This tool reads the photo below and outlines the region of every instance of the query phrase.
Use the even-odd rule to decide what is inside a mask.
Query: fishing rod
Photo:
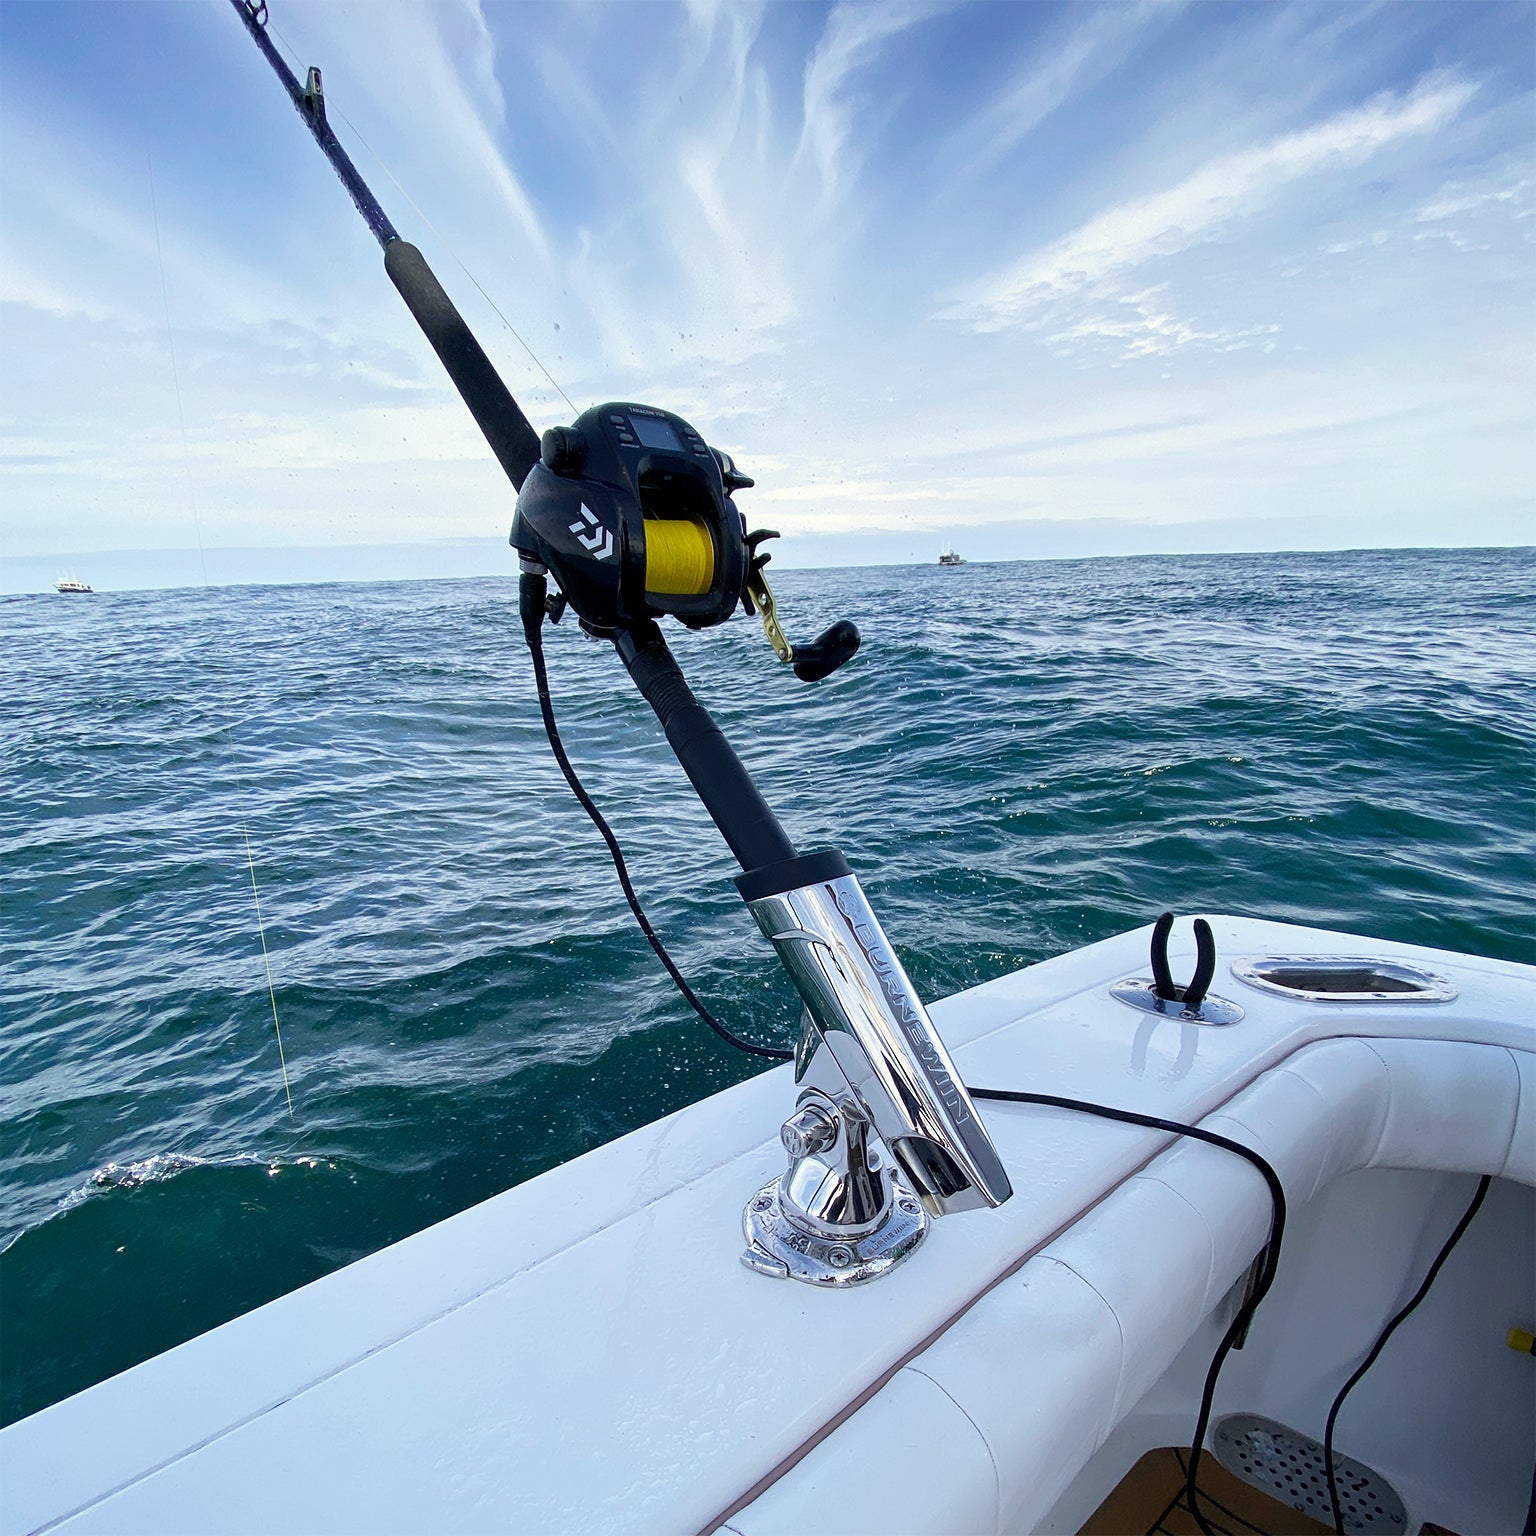
[[[688,988],[639,908],[615,841],[564,755],[550,702],[541,630],[571,608],[585,632],[612,642],[700,799],[741,867],[736,887],[803,997],[805,1011],[796,1063],[797,1108],[781,1129],[789,1169],[747,1203],[745,1264],[766,1274],[837,1286],[873,1279],[908,1257],[925,1235],[929,1217],[1002,1203],[1013,1193],[1006,1172],[957,1070],[843,855],[834,849],[799,852],[705,706],[695,697],[663,637],[659,621],[669,616],[692,630],[714,627],[741,610],[758,615],[776,654],[806,683],[824,678],[851,658],[860,646],[856,626],[839,620],[810,645],[793,646],[783,630],[764,570],[769,529],[750,533],[733,497],[754,482],[679,415],[662,408],[630,402],[605,402],[538,436],[421,255],[399,236],[328,124],[320,70],[310,66],[301,85],[267,35],[267,0],[230,0],[383,249],[386,271],[435,350],[519,495],[509,540],[520,554],[519,608],[550,744],[571,786],[606,838],[631,905],[663,963],[707,1021],[715,1023]]]
[[[273,69],[384,252],[384,268],[444,366],[509,479],[519,489],[540,452],[538,436],[417,248],[400,237],[327,122],[321,70],[310,66],[303,85],[294,76],[269,37],[267,0],[230,0],[254,41]]]
[[[568,428],[555,428],[541,440],[416,246],[402,239],[328,124],[321,70],[311,65],[301,85],[268,35],[268,0],[230,0],[384,252],[385,268],[517,490],[540,463],[584,494],[573,499],[547,484],[537,486],[513,531],[512,544],[557,572],[562,589],[586,627],[602,634],[668,613],[694,628],[725,621],[740,605],[759,614],[774,650],[806,682],[828,675],[857,652],[860,637],[853,624],[838,622],[810,645],[791,645],[779,624],[759,545],[778,535],[767,530],[747,535],[744,522],[721,505],[733,492],[755,483],[679,418],[654,407],[617,403],[592,408]],[[590,504],[605,497],[595,478],[620,495],[606,497],[608,516]],[[589,444],[604,443],[591,464],[584,464]]]

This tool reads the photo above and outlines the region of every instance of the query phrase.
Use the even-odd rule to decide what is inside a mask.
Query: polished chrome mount
[[[748,1244],[741,1261],[761,1273],[824,1285],[855,1285],[876,1277],[904,1259],[924,1238],[929,1221],[921,1204],[871,1138],[869,1121],[850,1095],[839,1104],[817,1091],[802,1094],[799,1109],[784,1123],[780,1134],[790,1161],[785,1173],[760,1189],[744,1211],[743,1228]]]
[[[806,1005],[796,1062],[797,1104],[780,1132],[790,1162],[784,1174],[758,1192],[745,1210],[745,1264],[759,1272],[825,1285],[855,1285],[887,1271],[918,1247],[929,1216],[1002,1204],[1012,1193],[1006,1173],[956,1069],[853,876],[847,875],[749,901],[748,907],[777,950]]]

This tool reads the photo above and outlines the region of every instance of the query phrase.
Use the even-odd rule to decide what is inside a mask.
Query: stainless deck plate
[[[1151,978],[1128,978],[1112,984],[1109,991],[1116,1000],[1137,1009],[1187,1023],[1212,1026],[1225,1026],[1241,1022],[1245,1013],[1242,1006],[1209,993],[1195,1009],[1187,1008],[1181,999],[1168,1000],[1158,997]]]
[[[1215,1423],[1210,1446],[1221,1465],[1240,1478],[1332,1529],[1333,1520],[1325,1472],[1324,1448],[1320,1441],[1273,1420],[1254,1414],[1230,1414]],[[1401,1499],[1383,1477],[1364,1464],[1334,1451],[1335,1478],[1344,1530],[1349,1533],[1391,1533],[1400,1536],[1407,1530],[1407,1511]]]

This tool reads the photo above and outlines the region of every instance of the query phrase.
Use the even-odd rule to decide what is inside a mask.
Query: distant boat
[[[960,566],[967,562],[953,549],[945,548],[941,553],[938,560],[939,566]]]
[[[61,577],[55,583],[55,590],[62,594],[92,594],[94,589],[88,584],[71,577]]]

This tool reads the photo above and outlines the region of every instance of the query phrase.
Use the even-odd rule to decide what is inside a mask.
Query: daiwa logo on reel
[[[598,560],[605,560],[612,556],[614,544],[612,534],[583,502],[579,510],[585,522],[577,521],[569,524],[569,531],[576,535],[579,543]]]

